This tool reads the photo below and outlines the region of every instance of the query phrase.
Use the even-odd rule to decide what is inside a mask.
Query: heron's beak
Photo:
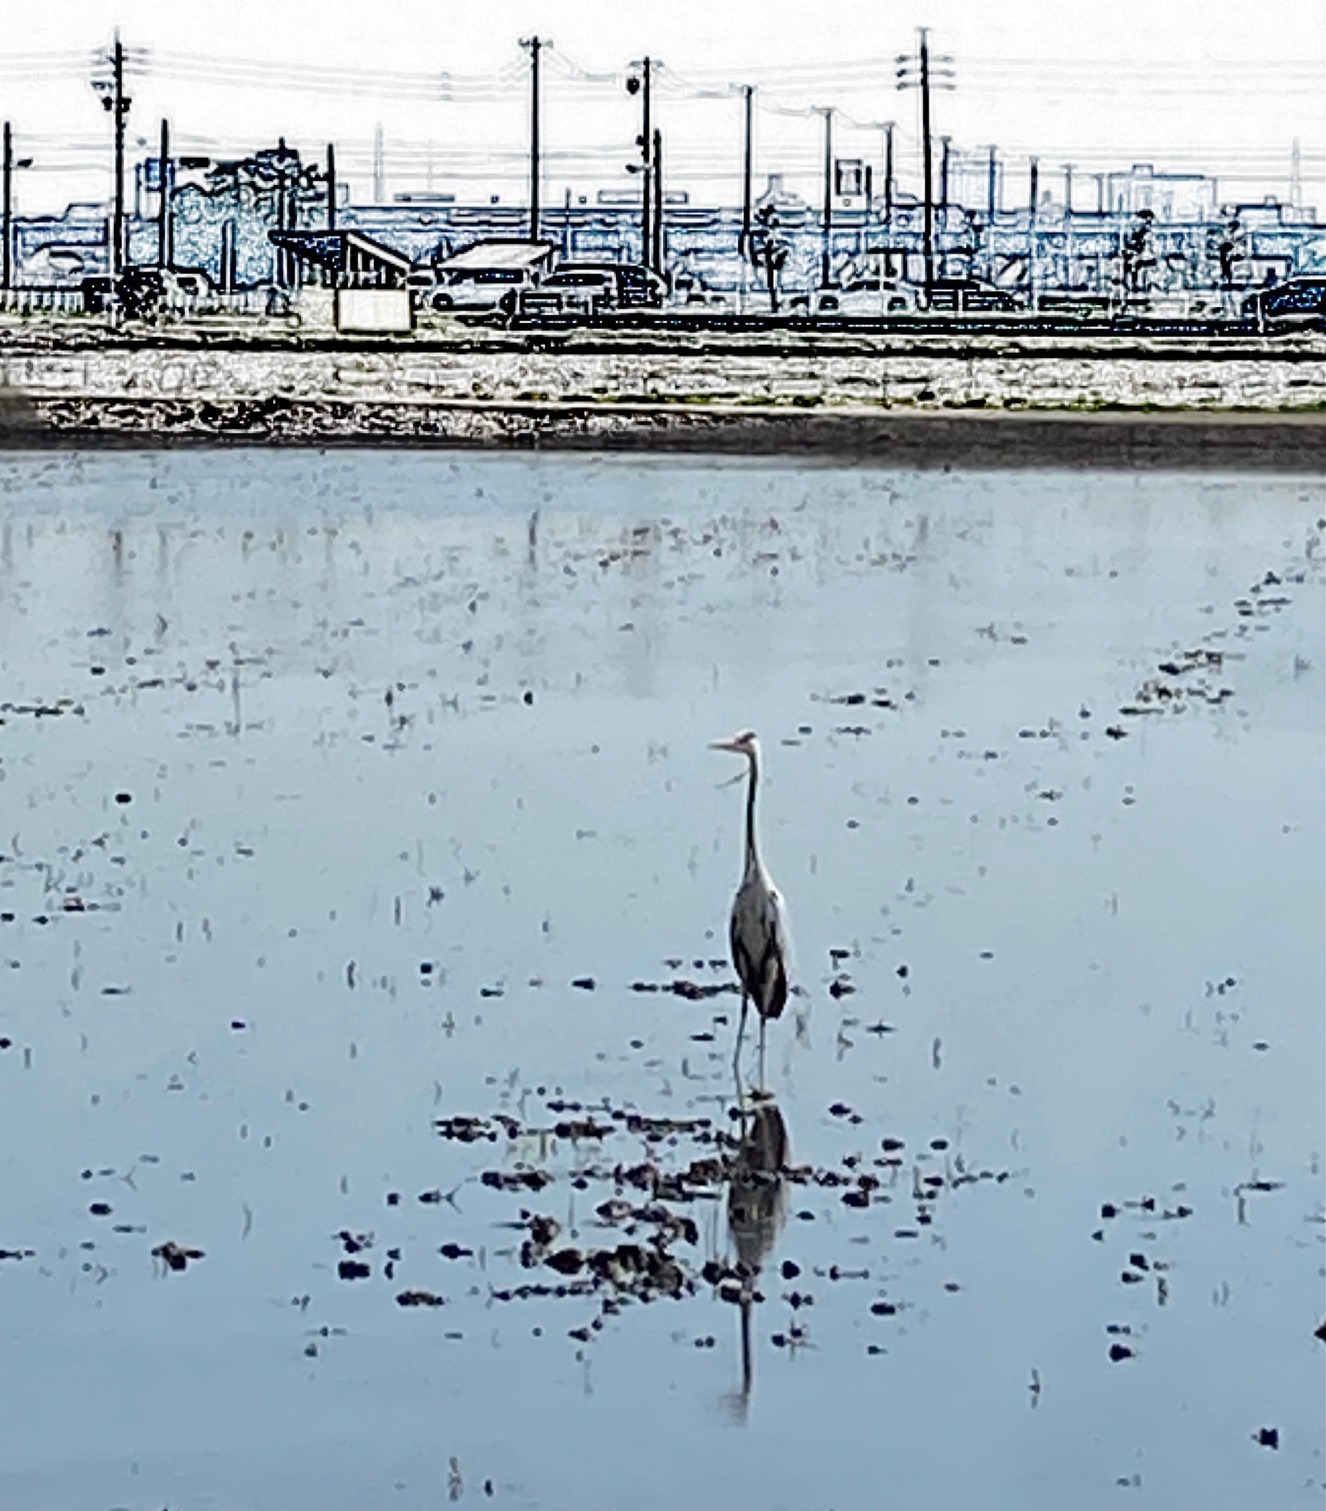
[[[708,747],[712,750],[724,751],[730,753],[741,753],[739,749],[733,740],[729,738],[710,742]]]

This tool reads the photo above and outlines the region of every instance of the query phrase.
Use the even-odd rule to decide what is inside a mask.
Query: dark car
[[[117,306],[127,318],[144,319],[154,317],[176,295],[184,291],[185,286],[181,278],[171,270],[151,265],[133,265],[124,269],[117,277],[103,274],[86,277],[81,285],[85,311],[92,314],[105,314]]]
[[[975,278],[939,278],[932,283],[929,304],[930,310],[973,311],[1011,311],[1021,307],[1019,298],[1012,292]]]
[[[105,274],[85,276],[80,284],[84,310],[88,314],[106,314],[114,302],[114,294],[117,279]]]
[[[523,291],[519,307],[522,314],[597,314],[607,310],[661,306],[663,299],[663,284],[656,274],[640,264],[570,262],[562,264],[535,288]]]
[[[1258,331],[1298,329],[1326,330],[1326,275],[1294,277],[1260,290],[1245,299],[1242,306],[1242,315],[1254,323]]]

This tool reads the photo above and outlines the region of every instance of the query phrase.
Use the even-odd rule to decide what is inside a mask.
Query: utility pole
[[[7,293],[12,286],[12,195],[13,151],[11,122],[5,121],[3,125],[2,198],[0,202],[0,219],[3,227],[0,251],[0,289]]]
[[[108,248],[110,273],[117,278],[127,263],[125,236],[124,165],[125,132],[131,100],[124,92],[124,49],[117,31],[109,61],[111,69],[110,79],[100,78],[93,81],[100,96],[103,108],[113,115],[114,165],[114,194],[111,229]],[[117,298],[112,291],[112,303]]]
[[[652,131],[651,117],[652,103],[652,59],[647,56],[643,59],[642,80],[642,125],[641,140],[643,161],[642,236],[643,261],[648,269],[654,266],[652,243],[653,192]]]
[[[119,277],[128,262],[127,252],[124,180],[124,159],[125,133],[131,100],[124,92],[126,55],[117,30],[111,52],[101,55],[100,62],[109,72],[95,74],[91,83],[104,109],[113,116],[113,166],[114,182],[113,205],[108,237],[108,267],[113,279],[110,297],[111,319],[115,319],[119,306]]]
[[[753,86],[745,84],[742,88],[744,114],[742,183],[743,187],[742,212],[739,254],[743,262],[749,259],[752,211],[753,135]]]
[[[125,236],[126,226],[124,208],[124,151],[126,120],[130,102],[123,93],[124,67],[123,47],[117,32],[115,39],[113,60],[114,80],[114,155],[115,197],[112,244],[112,273],[119,274],[127,263]]]
[[[234,218],[229,218],[223,222],[221,229],[220,270],[222,292],[229,294],[234,292],[237,280],[237,247],[236,224]]]
[[[385,158],[383,128],[380,122],[374,128],[372,169],[373,201],[375,205],[381,205],[385,199]]]
[[[932,88],[952,88],[952,58],[945,55],[932,59],[929,49],[927,28],[919,28],[918,33],[918,52],[915,58],[910,55],[899,55],[897,59],[897,86],[901,88],[920,87],[921,101],[924,195],[924,261],[925,299],[928,307],[934,281],[935,255],[933,174],[933,150],[930,97]]]
[[[1065,202],[1064,215],[1065,237],[1064,262],[1064,284],[1070,290],[1073,286],[1073,262],[1075,250],[1073,232],[1073,205],[1072,198],[1074,165],[1067,162],[1064,166],[1065,184]]]
[[[924,194],[924,267],[925,299],[928,308],[934,281],[934,246],[931,113],[930,108],[930,71],[927,29],[920,29],[920,83],[922,104]]]
[[[536,35],[522,40],[521,45],[529,52],[531,65],[530,140],[530,221],[529,238],[531,242],[539,240],[540,224],[540,182],[541,172],[540,149],[540,56],[542,48],[551,45],[548,41]]]
[[[652,244],[654,256],[653,268],[661,276],[666,277],[666,253],[664,237],[664,197],[662,133],[660,129],[654,128],[652,138],[653,188],[653,211]]]
[[[328,143],[326,150],[327,219],[329,230],[334,230],[336,225],[337,199],[337,176],[334,144]]]
[[[286,231],[287,195],[285,169],[285,138],[280,136],[277,157],[277,190],[276,223],[278,233]],[[281,242],[277,247],[275,262],[275,282],[278,289],[285,290],[288,282],[288,248]]]
[[[816,107],[824,122],[823,153],[823,192],[821,270],[820,288],[825,289],[831,287],[831,251],[833,195],[832,125],[834,107]]]
[[[653,201],[655,189],[654,182],[652,107],[652,82],[653,60],[648,55],[640,61],[639,72],[627,78],[627,91],[632,94],[640,93],[642,102],[642,120],[637,142],[641,152],[641,159],[638,170],[642,175],[641,227],[641,256],[644,266],[653,269],[655,261],[651,248],[655,218]]]
[[[1037,280],[1038,193],[1039,171],[1039,159],[1033,156],[1030,160],[1029,173],[1028,264],[1028,278],[1032,312],[1036,312],[1038,299]]]
[[[991,228],[995,225],[998,208],[997,147],[992,143],[988,150],[987,209],[987,221]]]
[[[883,223],[886,234],[890,231],[891,226],[894,198],[894,142],[895,122],[889,121],[883,127],[885,139],[884,175],[884,194]]]
[[[941,145],[941,164],[939,205],[941,212],[941,226],[949,203],[949,177],[951,150],[951,137],[946,135],[940,137]]]
[[[161,120],[158,168],[159,203],[158,208],[158,266],[163,269],[171,267],[173,259],[171,208],[171,183],[172,175],[168,119]]]

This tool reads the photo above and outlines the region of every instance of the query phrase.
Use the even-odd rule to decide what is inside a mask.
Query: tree
[[[298,150],[290,148],[282,137],[275,148],[261,149],[245,159],[216,163],[209,172],[210,195],[217,200],[232,200],[241,220],[261,228],[262,233],[296,229],[304,218],[320,225],[326,218],[326,175],[319,166],[303,163]],[[276,251],[274,269],[277,283],[286,287],[293,281],[288,252]]]
[[[1125,292],[1132,293],[1143,291],[1147,283],[1147,273],[1156,263],[1152,242],[1154,214],[1150,209],[1142,209],[1137,212],[1131,225],[1122,240],[1121,253],[1123,281]]]
[[[782,229],[776,208],[772,203],[759,206],[755,212],[749,237],[748,254],[755,268],[763,268],[770,300],[771,313],[778,313],[778,278],[789,257],[790,244]]]
[[[1208,240],[1208,253],[1218,265],[1220,285],[1227,289],[1233,286],[1235,265],[1246,258],[1246,234],[1237,216],[1230,218],[1224,227],[1213,230]]]

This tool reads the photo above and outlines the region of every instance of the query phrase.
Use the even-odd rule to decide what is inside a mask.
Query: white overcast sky
[[[0,32],[0,111],[15,123],[18,154],[36,159],[18,178],[19,207],[50,209],[72,197],[104,197],[109,183],[109,123],[89,84],[90,57],[119,28],[126,46],[147,53],[132,86],[131,140],[153,143],[164,114],[187,150],[223,153],[286,137],[309,152],[334,139],[357,201],[370,197],[374,128],[383,130],[387,194],[430,187],[465,198],[522,198],[528,101],[519,38],[550,37],[562,62],[549,61],[544,105],[545,199],[625,186],[638,107],[612,75],[647,52],[670,70],[656,97],[670,183],[699,201],[734,200],[739,192],[740,108],[724,84],[755,82],[763,107],[757,118],[757,183],[780,168],[804,194],[815,196],[823,123],[800,108],[837,105],[836,155],[880,159],[882,135],[868,123],[897,119],[903,187],[913,180],[917,126],[916,96],[893,89],[892,59],[914,47],[917,26],[929,26],[935,52],[952,56],[957,88],[936,97],[934,129],[971,154],[971,193],[976,194],[976,150],[996,142],[1009,162],[1005,202],[1022,202],[1030,153],[1040,156],[1042,186],[1061,197],[1064,162],[1076,163],[1075,203],[1094,207],[1092,173],[1138,161],[1220,173],[1226,200],[1287,194],[1296,139],[1303,198],[1325,213],[1326,5],[1313,0],[837,0],[426,0],[51,0],[45,4],[8,3],[23,24]],[[451,99],[429,99],[427,76],[444,70],[455,78]],[[375,71],[391,79],[312,74],[315,69]],[[716,91],[712,98],[687,95],[688,84]],[[603,78],[573,78],[576,66]]]

